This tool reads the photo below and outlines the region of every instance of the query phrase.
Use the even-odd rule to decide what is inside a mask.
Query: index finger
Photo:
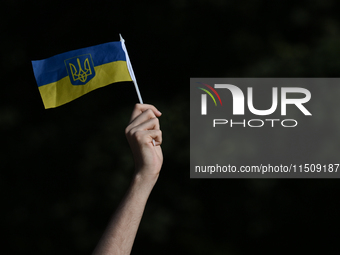
[[[157,117],[161,116],[162,113],[154,106],[149,104],[136,104],[133,111],[130,119],[130,123],[138,116],[143,112],[149,109],[151,109],[153,112]]]

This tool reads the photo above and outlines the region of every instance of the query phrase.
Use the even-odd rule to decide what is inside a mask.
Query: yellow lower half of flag
[[[103,87],[112,83],[126,81],[132,81],[125,61],[117,61],[94,67],[96,75],[87,83],[83,85],[72,85],[70,81],[70,77],[67,76],[58,81],[39,87],[39,89],[45,108],[53,108],[62,105],[71,101],[89,92],[98,88]]]

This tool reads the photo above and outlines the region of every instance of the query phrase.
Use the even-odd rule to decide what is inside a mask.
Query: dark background
[[[144,102],[154,104],[163,114],[160,121],[163,134],[164,165],[159,180],[150,197],[133,249],[133,254],[258,254],[267,253],[338,254],[339,213],[338,208],[339,180],[300,180],[287,179],[253,180],[190,180],[189,175],[189,77],[338,77],[340,72],[340,32],[339,3],[333,0],[287,1],[268,1],[264,0],[240,1],[205,0],[189,1],[182,0],[148,1],[21,1],[3,0],[1,7],[0,25],[1,29],[1,99],[0,103],[1,159],[1,254],[91,254],[109,219],[127,188],[133,171],[133,162],[124,132],[134,105],[138,100],[132,82],[114,84],[92,92],[66,105],[50,110],[44,109],[34,78],[30,61],[45,58],[67,51],[111,41],[118,41],[120,32],[124,37]],[[325,150],[339,151],[338,136]],[[319,135],[326,135],[334,120],[329,119]],[[282,148],[281,154],[295,145],[293,141]]]

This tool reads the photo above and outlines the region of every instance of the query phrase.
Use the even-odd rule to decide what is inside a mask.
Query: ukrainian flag
[[[42,60],[32,61],[33,70],[45,108],[53,108],[65,104],[93,90],[116,82],[127,81],[132,81],[128,68],[127,63],[128,56],[125,50],[124,42],[121,41],[117,42],[111,42],[90,47],[76,50],[64,53]]]

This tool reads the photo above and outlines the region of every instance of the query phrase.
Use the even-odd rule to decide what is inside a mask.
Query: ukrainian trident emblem
[[[65,63],[68,73],[72,85],[83,85],[90,81],[95,75],[95,72],[91,54],[86,54],[78,56],[65,60]]]

